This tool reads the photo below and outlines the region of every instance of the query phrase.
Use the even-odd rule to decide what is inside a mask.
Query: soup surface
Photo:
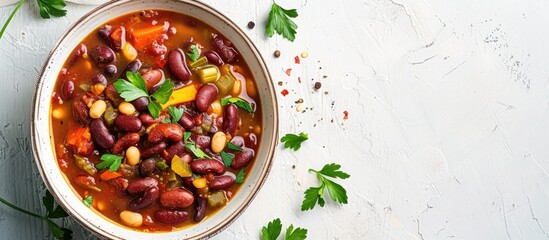
[[[210,216],[227,204],[238,191],[253,163],[261,135],[261,107],[253,76],[241,55],[228,39],[201,21],[179,13],[161,10],[144,10],[116,18],[100,26],[92,32],[73,50],[59,74],[52,99],[51,128],[58,164],[77,194],[83,199],[83,204],[95,209],[108,218],[132,229],[151,232],[170,231],[197,223]]]

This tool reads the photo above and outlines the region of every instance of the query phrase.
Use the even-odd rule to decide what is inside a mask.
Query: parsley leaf
[[[162,85],[150,96],[154,98],[159,102],[159,103],[164,104],[168,101],[173,92],[174,86],[170,79],[166,79]]]
[[[265,228],[265,225],[261,230],[262,236],[261,234],[261,239],[264,240],[276,240],[280,234],[282,229],[282,225],[280,219],[278,218],[268,223],[268,224]]]
[[[346,191],[342,186],[326,177],[338,178],[345,179],[350,177],[350,175],[344,172],[339,170],[341,167],[340,165],[334,163],[330,164],[326,164],[320,171],[309,169],[310,172],[315,172],[318,178],[322,185],[318,187],[311,187],[305,191],[305,197],[300,210],[305,211],[313,209],[317,202],[322,208],[325,204],[324,197],[324,190],[327,189],[329,194],[330,198],[334,201],[341,204],[347,204],[348,197],[347,196]]]
[[[191,141],[192,142],[187,143],[185,146],[188,150],[192,152],[197,158],[206,158],[211,159],[211,157],[204,153],[201,149],[197,147],[195,143]]]
[[[52,234],[56,239],[63,240],[72,239],[72,233],[73,233],[70,229],[64,228],[59,227],[58,225],[49,219],[46,219],[49,229]]]
[[[151,101],[149,101],[149,103],[147,107],[149,112],[154,119],[156,119],[159,117],[161,110],[162,112],[162,108],[157,102]]]
[[[222,98],[220,101],[222,106],[225,106],[230,103],[235,104],[236,106],[241,108],[251,113],[252,112],[254,111],[250,103],[247,101],[241,98],[235,97],[232,97],[228,98]]]
[[[284,142],[284,147],[287,148],[293,149],[295,151],[299,150],[301,146],[301,145],[304,141],[308,140],[308,134],[303,132],[298,135],[294,134],[287,134],[281,138],[281,142]]]
[[[243,168],[242,168],[237,175],[235,181],[236,183],[241,184],[244,180],[245,169]]]
[[[226,167],[230,167],[231,166],[234,159],[234,155],[226,152],[225,151],[221,151],[220,155],[223,161],[223,162]]]
[[[113,172],[117,171],[121,164],[122,157],[118,155],[110,154],[103,154],[100,159],[103,161],[95,166],[99,169],[105,169],[108,167],[111,172]]]
[[[130,102],[138,98],[143,97],[147,97],[148,95],[149,94],[138,87],[127,81],[122,79],[120,79],[113,83],[113,84],[115,88],[120,95],[125,101]],[[142,77],[140,80],[143,81]],[[128,74],[129,76],[129,71]]]
[[[184,135],[183,142],[187,142],[187,140],[191,137],[192,133],[190,132],[185,132]]]
[[[171,123],[171,120],[169,118],[166,118],[162,119],[161,123]]]
[[[66,14],[66,10],[64,10],[65,4],[64,0],[37,0],[37,1],[39,8],[40,16],[45,19],[49,19],[51,14],[51,16],[54,16],[59,17],[67,15]]]
[[[241,151],[244,149],[236,145],[231,142],[228,142],[227,147],[232,150]]]
[[[295,39],[295,37],[297,26],[290,18],[297,18],[298,14],[296,9],[292,9],[288,10],[281,7],[273,2],[271,10],[268,17],[265,32],[267,36],[271,37],[276,33],[293,42]]]
[[[190,52],[186,53],[188,57],[189,57],[192,62],[196,62],[200,56],[200,51],[196,45],[192,45],[190,48]]]
[[[146,86],[146,84],[144,80],[140,74],[136,72],[129,71],[126,73],[126,77],[131,84],[141,90],[145,93],[148,93]]]
[[[302,240],[306,239],[307,235],[307,229],[301,228],[299,228],[299,227],[294,230],[294,229],[293,225],[291,225],[287,228],[285,236],[285,240]]]
[[[88,207],[88,209],[91,205],[93,201],[93,197],[91,194],[89,195],[85,198],[83,200],[84,205]]]
[[[171,122],[173,123],[177,123],[181,118],[184,112],[184,109],[175,107],[174,106],[170,106],[169,108],[168,106],[168,112],[171,117]]]

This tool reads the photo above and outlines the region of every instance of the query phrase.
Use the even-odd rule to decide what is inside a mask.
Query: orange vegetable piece
[[[135,30],[131,33],[133,46],[138,50],[142,50],[145,47],[151,44],[157,39],[164,33],[165,27],[164,25],[159,24],[159,25],[143,28],[137,29]]]
[[[195,100],[197,92],[197,87],[193,84],[191,84],[184,87],[174,91],[173,92],[169,99],[166,103],[161,105],[163,109],[165,109],[172,105],[175,105]]]
[[[90,131],[89,127],[74,127],[69,130],[66,136],[65,143],[68,148],[72,149],[74,153],[81,155],[89,155],[93,153],[94,149],[94,145],[92,140]]]
[[[100,178],[101,180],[106,181],[117,178],[123,176],[120,173],[116,172],[112,172],[108,169],[106,170],[100,174]]]

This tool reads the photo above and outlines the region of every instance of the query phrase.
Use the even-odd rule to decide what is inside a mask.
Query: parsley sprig
[[[31,212],[16,206],[13,204],[2,198],[0,198],[0,202],[18,211],[26,214],[43,220],[47,222],[49,228],[51,233],[56,239],[61,240],[72,239],[72,234],[73,232],[69,229],[61,227],[51,220],[53,219],[62,218],[69,216],[68,215],[61,206],[57,205],[54,209],[54,199],[50,192],[46,190],[46,193],[42,199],[43,203],[47,210],[47,214],[43,216],[36,213]]]
[[[118,170],[121,164],[122,158],[122,156],[111,154],[103,154],[100,159],[103,161],[95,166],[97,167],[97,168],[102,170],[103,169],[109,168],[109,171],[114,172]]]
[[[254,111],[250,103],[247,101],[241,98],[235,97],[232,97],[228,98],[222,98],[220,101],[221,105],[224,106],[225,106],[230,103],[234,104],[238,107],[243,109],[251,113]]]
[[[301,145],[304,141],[308,140],[308,134],[303,132],[298,135],[294,134],[287,134],[281,138],[281,142],[284,142],[284,147],[287,148],[293,149],[295,151],[299,150],[301,146]]]
[[[281,220],[278,218],[270,222],[265,226],[261,230],[261,239],[264,240],[277,240],[277,239],[281,232],[282,228]],[[294,229],[294,225],[291,225],[286,229],[285,240],[302,240],[306,239],[307,235],[307,229],[298,227]]]
[[[183,108],[173,107],[175,106],[172,106],[168,107],[168,112],[171,117],[171,121],[172,123],[176,123],[179,122],[179,121],[183,115],[185,111]]]
[[[190,52],[188,52],[186,53],[188,57],[189,57],[192,62],[196,62],[200,56],[200,51],[196,45],[192,45],[190,48]]]
[[[65,16],[67,11],[64,9],[66,5],[64,0],[37,0],[38,5],[40,14],[41,17],[45,19],[49,19],[50,15],[58,17]],[[11,13],[0,31],[0,39],[1,39],[7,27],[17,12],[21,7],[26,0],[20,0],[14,9]]]
[[[305,191],[305,197],[301,207],[301,211],[305,211],[313,209],[317,202],[322,208],[325,204],[324,195],[324,190],[327,189],[331,199],[336,202],[343,204],[347,204],[347,197],[346,190],[342,186],[326,177],[346,179],[350,177],[350,175],[338,169],[342,167],[338,164],[332,163],[331,164],[327,164],[319,171],[313,169],[309,169],[310,172],[316,173],[317,177],[321,183],[321,186],[317,187],[311,187]]]
[[[285,9],[273,2],[267,21],[266,28],[266,36],[272,37],[276,33],[293,42],[295,39],[295,37],[297,26],[290,18],[297,18],[298,14],[296,9],[288,9],[290,10]]]

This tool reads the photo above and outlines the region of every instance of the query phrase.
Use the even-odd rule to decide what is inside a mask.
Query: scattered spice
[[[295,59],[295,64],[300,64],[300,60],[298,56],[295,56],[294,61]]]
[[[289,93],[287,89],[283,89],[281,92],[282,95],[285,96],[289,94]]]
[[[285,72],[289,77],[291,74],[292,69],[290,68],[286,70]]]
[[[253,29],[255,27],[255,23],[252,21],[250,21],[247,25],[249,29]]]
[[[277,49],[274,53],[274,57],[277,58],[279,58],[281,54],[282,53],[278,50]]]
[[[320,89],[322,85],[321,82],[317,82],[314,84],[314,88],[317,90]]]
[[[302,78],[298,77],[298,82],[301,83],[301,79]]]
[[[282,80],[281,82],[280,80],[278,83],[279,86],[282,86],[283,84]]]
[[[303,106],[301,103],[296,105],[296,110],[297,112],[301,112],[303,110]]]
[[[348,119],[348,115],[349,115],[348,111],[344,111],[344,113],[343,111],[344,115],[343,119],[346,120]]]
[[[304,51],[304,52],[301,53],[301,57],[303,58],[307,58],[308,57],[308,53]]]
[[[301,98],[300,98],[296,101],[295,100],[296,105],[298,103],[302,103],[305,101]]]

